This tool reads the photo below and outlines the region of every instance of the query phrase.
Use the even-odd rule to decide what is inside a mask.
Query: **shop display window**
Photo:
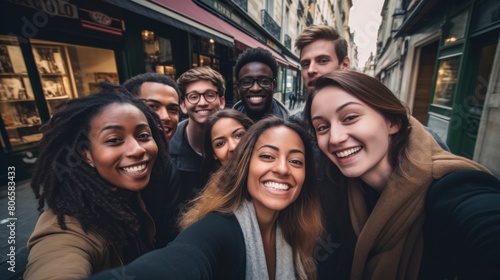
[[[62,100],[85,96],[95,93],[99,90],[98,83],[106,80],[115,84],[119,84],[117,69],[114,52],[110,50],[92,47],[52,42],[39,40],[32,40],[32,49],[38,71],[40,75],[44,94],[49,106],[49,110],[52,115],[55,107]]]
[[[0,113],[8,136],[1,141],[4,147],[8,138],[12,150],[18,150],[31,143],[39,141],[42,135],[39,130],[42,123],[36,101],[45,100],[48,110],[49,116],[44,116],[45,119],[52,116],[60,103],[70,99],[88,95],[98,91],[98,83],[105,80],[119,84],[114,52],[110,50],[84,46],[74,45],[38,40],[31,40],[32,52],[36,69],[27,69],[24,56],[15,37],[0,35]],[[42,92],[33,92],[32,81],[29,77],[29,71],[38,71],[40,78]]]
[[[8,36],[0,36],[0,107],[1,115],[11,147],[15,149],[25,144],[37,141],[41,139],[41,135],[38,131],[41,125],[41,120],[35,103],[35,99],[22,53],[16,38]],[[5,146],[4,140],[2,143]]]
[[[460,60],[460,56],[448,57],[450,58],[441,59],[439,63],[438,75],[436,83],[436,86],[433,103],[437,105],[443,105],[441,106],[451,107],[456,86],[458,72]]]

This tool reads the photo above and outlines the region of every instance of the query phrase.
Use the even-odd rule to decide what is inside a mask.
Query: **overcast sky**
[[[384,0],[353,0],[353,5],[350,12],[349,21],[350,31],[355,33],[354,40],[358,48],[359,67],[362,68],[369,56],[370,52],[376,53],[376,44],[378,29],[381,19],[380,14]]]

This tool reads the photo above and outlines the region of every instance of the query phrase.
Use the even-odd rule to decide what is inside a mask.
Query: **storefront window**
[[[114,52],[110,50],[38,40],[31,40],[32,50],[35,64],[39,73],[42,92],[34,92],[22,52],[16,38],[0,35],[0,107],[2,119],[7,132],[8,142],[13,151],[19,149],[30,143],[39,141],[42,135],[38,132],[41,125],[41,118],[35,100],[45,99],[50,114],[47,118],[53,115],[58,104],[66,100],[84,96],[97,92],[97,83],[106,80],[119,84]],[[7,139],[3,139],[5,145]]]
[[[451,107],[457,81],[457,78],[460,60],[460,56],[455,56],[440,60],[437,79],[436,86],[433,103],[439,105]]]
[[[15,149],[25,144],[38,141],[42,138],[38,130],[41,124],[41,119],[35,104],[35,99],[22,53],[16,38],[8,36],[0,36],[0,107],[1,115],[11,147]]]
[[[452,18],[443,25],[444,31],[445,35],[446,33],[446,37],[443,44],[447,45],[453,43],[460,39],[464,38],[467,24],[468,12],[469,11],[466,11]]]
[[[173,64],[172,57],[172,49],[170,40],[156,35],[153,31],[147,30],[142,30],[142,36],[145,56],[146,72],[154,72],[167,75],[174,80],[176,79],[176,70]]]
[[[67,99],[80,97],[95,93],[99,90],[98,83],[104,81],[108,81],[115,84],[119,84],[117,68],[113,51],[105,49],[83,46],[57,43],[48,41],[32,40],[32,49],[35,60],[41,79],[43,91],[51,116],[54,112],[54,109],[58,104]]]

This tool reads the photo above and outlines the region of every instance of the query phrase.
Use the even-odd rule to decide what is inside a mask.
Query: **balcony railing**
[[[267,12],[266,10],[262,9],[261,11],[261,15],[262,25],[267,31],[277,39],[279,40],[280,38],[281,29],[280,27],[272,18]]]
[[[306,20],[306,25],[309,26],[313,24],[313,19],[311,14],[308,10]]]
[[[284,44],[286,48],[291,49],[291,37],[289,35],[285,34],[284,37]]]
[[[304,15],[304,11],[305,9],[303,3],[302,5],[302,1],[299,0],[298,5],[297,14],[299,18],[303,16]]]
[[[242,9],[247,12],[247,8],[248,4],[247,5],[247,0],[232,0],[232,2],[236,4]]]

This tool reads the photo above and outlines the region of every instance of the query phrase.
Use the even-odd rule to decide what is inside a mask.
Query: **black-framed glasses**
[[[215,101],[218,97],[218,93],[216,91],[210,90],[208,90],[203,93],[201,93],[194,91],[186,94],[186,99],[189,103],[193,104],[197,104],[200,100],[202,95],[203,97],[204,95],[205,100],[210,103]]]
[[[244,89],[248,89],[252,87],[255,82],[257,82],[260,87],[263,88],[267,88],[271,87],[275,79],[268,77],[262,76],[264,77],[253,78],[247,77],[240,79],[237,83],[240,87]]]

